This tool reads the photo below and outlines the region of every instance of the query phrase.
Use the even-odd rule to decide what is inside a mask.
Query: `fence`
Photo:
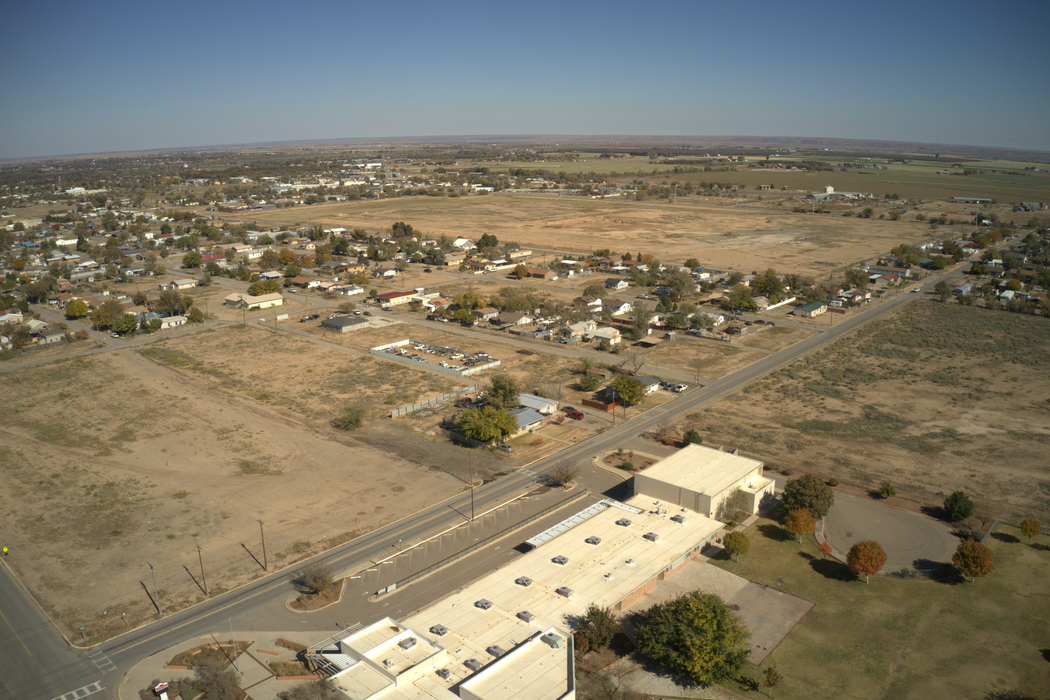
[[[399,587],[406,585],[452,563],[465,556],[478,550],[535,521],[540,518],[590,494],[590,490],[583,490],[571,496],[485,539],[475,543],[469,547],[451,556],[382,589],[375,595],[380,596],[393,591]]]
[[[473,393],[478,389],[476,384],[466,388],[454,391],[449,393],[407,406],[394,409],[391,412],[391,418],[400,417],[421,410],[430,406],[446,402],[457,397],[469,393]]]

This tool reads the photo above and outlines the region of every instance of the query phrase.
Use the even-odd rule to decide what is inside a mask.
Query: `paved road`
[[[5,580],[0,605],[7,622],[0,639],[9,653],[0,657],[0,677],[18,679],[17,693],[1,692],[0,697],[52,700],[80,687],[101,688],[98,697],[117,697],[114,682],[139,660],[187,638],[224,629],[232,619],[243,625],[251,624],[260,611],[276,612],[293,593],[287,572],[277,573],[105,643],[90,652],[72,653],[57,635],[50,636],[51,624],[40,610],[16,597],[14,584]],[[481,510],[503,503],[533,487],[536,477],[567,461],[586,466],[585,478],[613,482],[609,475],[602,476],[589,467],[591,460],[605,449],[616,449],[668,417],[686,414],[844,336],[919,296],[907,294],[860,314],[784,350],[760,359],[751,365],[685,395],[658,411],[651,411],[518,470],[475,491],[475,508]],[[389,555],[399,542],[417,542],[460,522],[470,509],[470,492],[464,493],[328,552],[315,560],[330,563],[337,571],[358,571],[370,568],[373,562]]]
[[[903,568],[915,570],[935,568],[938,563],[950,562],[959,540],[946,525],[919,514],[890,507],[879,503],[837,492],[835,501],[826,518],[825,535],[829,543],[839,552],[845,554],[857,541],[876,540],[888,555],[882,571],[895,573]]]

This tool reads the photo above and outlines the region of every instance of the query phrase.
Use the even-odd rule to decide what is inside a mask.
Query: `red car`
[[[570,418],[577,420],[581,420],[584,418],[584,414],[582,412],[573,410],[565,413]]]
[[[462,397],[455,402],[455,407],[464,407],[468,406],[472,404],[472,400],[468,397]]]

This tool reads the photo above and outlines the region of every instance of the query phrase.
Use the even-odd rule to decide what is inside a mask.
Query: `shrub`
[[[618,465],[618,467],[626,471],[634,471],[635,468],[632,462],[625,460]]]
[[[838,479],[834,478],[830,478],[827,483],[831,487],[837,487],[840,483]]]
[[[301,570],[296,582],[309,591],[315,594],[319,594],[328,589],[334,582],[334,575],[327,564],[317,563],[308,566]]]
[[[344,407],[340,414],[332,420],[333,427],[345,431],[351,431],[359,429],[367,416],[368,409],[361,405],[355,404]]]
[[[888,499],[896,494],[895,488],[889,481],[885,481],[881,484],[879,492],[883,499]]]
[[[703,441],[703,439],[697,431],[692,428],[684,433],[683,438],[684,442],[688,444],[701,444]]]
[[[974,509],[974,505],[972,501],[964,492],[956,491],[946,498],[943,505],[950,521],[957,522],[964,520],[972,514]]]

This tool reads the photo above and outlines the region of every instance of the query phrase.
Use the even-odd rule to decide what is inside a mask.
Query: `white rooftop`
[[[761,474],[762,462],[696,444],[692,444],[647,468],[644,473],[646,477],[707,495],[719,494],[757,469]]]

